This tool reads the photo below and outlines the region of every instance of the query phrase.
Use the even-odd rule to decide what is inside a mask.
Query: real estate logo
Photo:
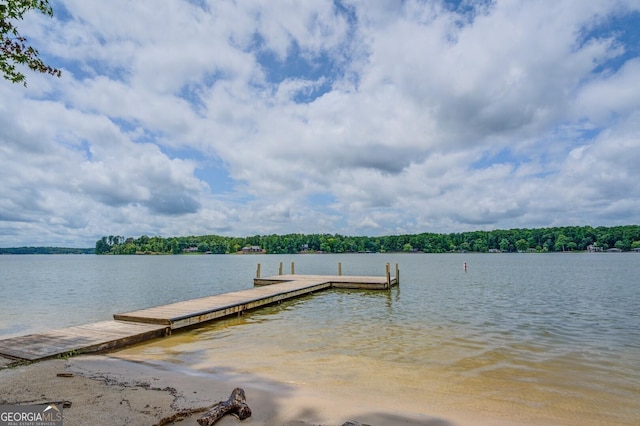
[[[43,405],[0,405],[0,426],[63,426],[63,418],[62,407],[55,404],[45,404]]]

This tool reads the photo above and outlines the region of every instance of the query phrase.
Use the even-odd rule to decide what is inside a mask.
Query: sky
[[[243,236],[295,233],[322,233],[365,236],[564,226],[609,226],[640,224],[640,3],[636,0],[337,0],[333,1],[253,0],[50,0],[54,18],[31,10],[17,26],[46,63],[62,70],[61,79],[25,70],[27,87],[0,79],[0,247],[33,246],[93,247],[102,236],[119,235],[128,237],[208,235]]]

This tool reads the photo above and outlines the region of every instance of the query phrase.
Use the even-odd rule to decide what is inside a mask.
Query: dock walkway
[[[163,336],[169,333],[169,329],[165,326],[108,320],[84,325],[63,328],[55,330],[0,340],[0,355],[19,360],[36,361],[61,355],[93,352],[109,350]]]
[[[254,279],[254,288],[179,302],[130,312],[114,314],[114,320],[104,321],[0,340],[0,356],[18,360],[34,361],[64,355],[111,350],[147,340],[168,335],[174,330],[192,326],[300,296],[333,287],[338,288],[381,290],[398,284],[397,278],[381,277],[349,276],[295,275],[291,274]]]
[[[114,314],[115,320],[168,325],[174,330],[253,309],[262,306],[332,287],[330,282],[311,278],[301,277],[294,281],[288,281],[266,287],[260,287],[201,298],[155,307],[127,313]]]

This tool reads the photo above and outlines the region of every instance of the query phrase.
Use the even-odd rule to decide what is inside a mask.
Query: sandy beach
[[[70,402],[72,406],[64,409],[64,425],[71,426],[91,424],[100,425],[154,425],[183,411],[209,407],[217,402],[226,400],[236,386],[244,388],[253,416],[242,421],[233,416],[225,416],[215,425],[341,425],[348,421],[372,425],[446,425],[459,423],[440,418],[424,416],[407,416],[401,413],[381,412],[365,408],[351,400],[326,399],[292,384],[271,383],[258,379],[242,380],[218,379],[208,376],[186,375],[182,372],[162,369],[142,363],[124,360],[106,355],[90,355],[63,359],[54,359],[0,370],[0,404]],[[195,425],[203,410],[184,418],[167,424]]]

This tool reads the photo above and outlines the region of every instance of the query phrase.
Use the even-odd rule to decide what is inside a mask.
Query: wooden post
[[[400,286],[399,285],[399,267],[397,262],[396,264],[396,285]]]
[[[390,285],[391,280],[390,275],[390,264],[388,263],[386,263],[386,269],[387,289],[390,289],[391,286]]]
[[[342,264],[340,261],[338,264],[338,275],[341,276],[342,276]]]
[[[291,274],[294,275],[295,273],[295,269],[294,262],[291,262]]]
[[[257,268],[256,277],[259,278],[260,278],[261,274],[261,264],[259,263],[257,264]]]
[[[283,262],[280,262],[279,267],[279,275],[283,275]]]

